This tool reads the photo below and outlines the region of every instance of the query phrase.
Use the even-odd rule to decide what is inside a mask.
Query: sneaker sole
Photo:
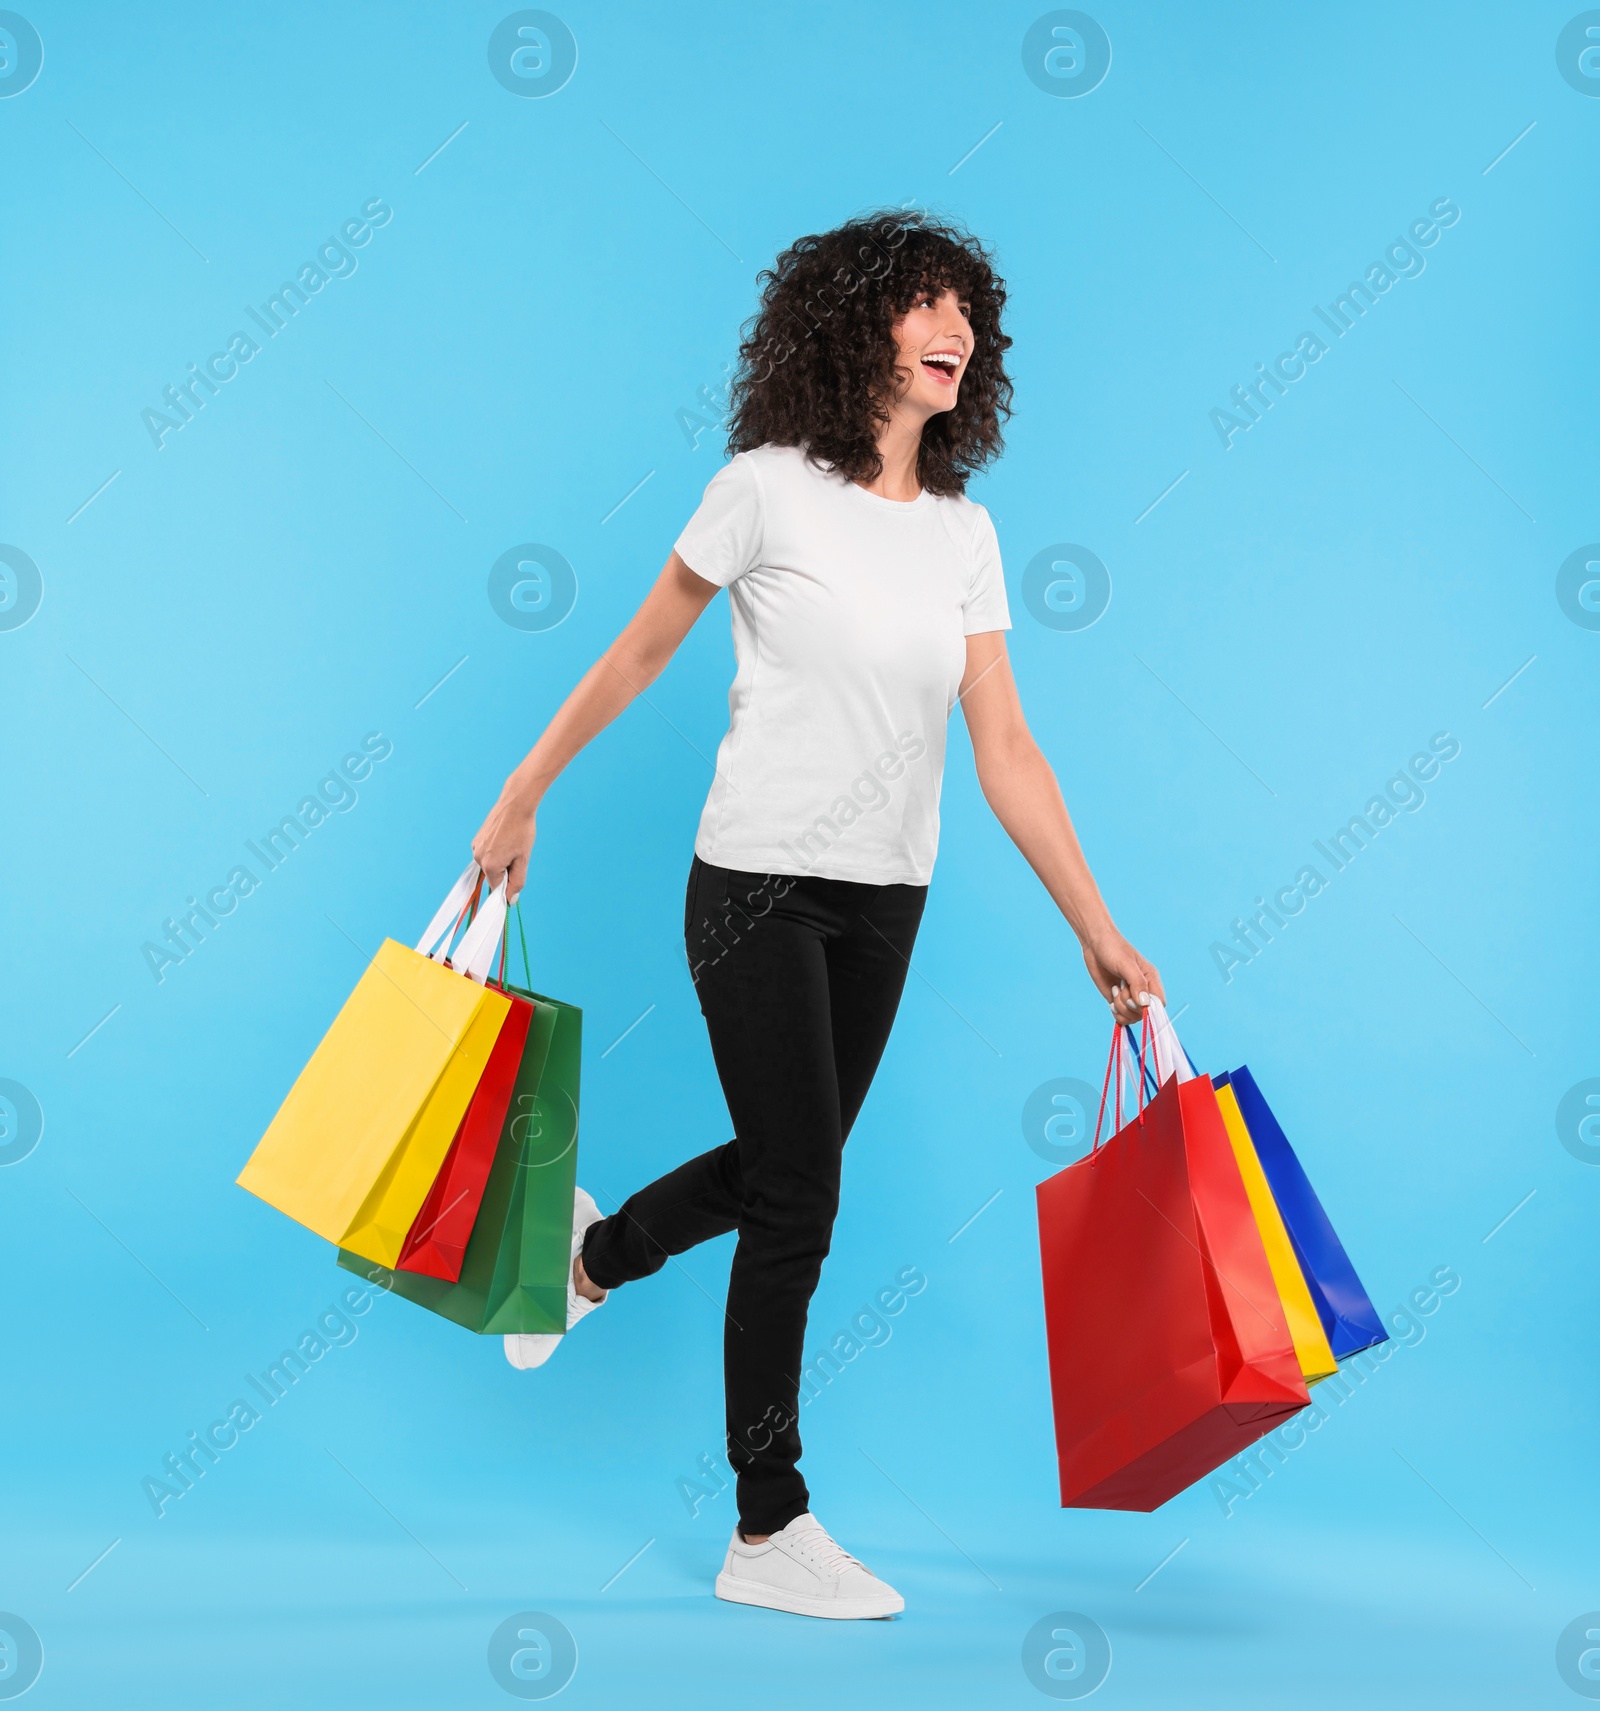
[[[718,1575],[715,1586],[716,1597],[726,1601],[811,1617],[840,1620],[882,1619],[901,1613],[905,1607],[903,1598],[897,1593],[885,1598],[841,1601],[816,1599],[739,1579],[722,1572]]]
[[[537,1370],[551,1358],[562,1339],[562,1335],[541,1333],[538,1335],[550,1335],[550,1345],[538,1360],[530,1361],[519,1360],[513,1357],[510,1336],[506,1337],[504,1347],[507,1360],[516,1370]]]

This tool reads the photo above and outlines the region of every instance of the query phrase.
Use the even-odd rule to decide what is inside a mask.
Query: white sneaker
[[[811,1513],[803,1513],[759,1546],[745,1543],[736,1527],[715,1590],[718,1598],[781,1611],[830,1619],[886,1618],[904,1610],[904,1599],[891,1587],[871,1574],[863,1564],[837,1544]]]
[[[594,1301],[580,1295],[574,1286],[572,1272],[588,1228],[604,1216],[587,1192],[578,1187],[574,1193],[573,1226],[567,1284],[567,1327],[568,1331],[585,1315],[604,1301]],[[511,1365],[520,1369],[537,1368],[548,1360],[561,1340],[561,1333],[507,1334],[504,1338],[505,1355]]]

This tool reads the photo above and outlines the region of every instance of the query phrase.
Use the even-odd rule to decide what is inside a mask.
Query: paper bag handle
[[[1162,1001],[1154,995],[1146,993],[1140,996],[1146,1007],[1145,1014],[1155,1061],[1157,1086],[1162,1085],[1173,1075],[1180,1082],[1195,1078],[1196,1072],[1177,1036],[1175,1029]]]
[[[487,978],[506,920],[506,884],[504,878],[478,910],[451,958],[451,946],[457,925],[483,884],[483,874],[476,860],[469,863],[436,912],[415,948],[440,964],[450,960],[453,967],[482,984]]]
[[[479,984],[484,984],[493,965],[506,923],[507,911],[506,882],[503,878],[483,902],[456,949],[453,966]]]
[[[481,872],[476,861],[471,861],[440,906],[415,948],[420,953],[442,962],[448,956],[450,943],[454,936],[454,926],[465,909],[479,880]]]

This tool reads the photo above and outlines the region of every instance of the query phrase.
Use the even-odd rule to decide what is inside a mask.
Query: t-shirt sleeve
[[[697,576],[725,588],[759,563],[763,533],[763,511],[760,485],[754,465],[748,456],[740,453],[710,480],[700,505],[674,545],[679,556]]]
[[[963,607],[964,634],[971,635],[1011,628],[999,546],[994,526],[985,508],[977,505],[973,538],[973,570],[968,595]]]

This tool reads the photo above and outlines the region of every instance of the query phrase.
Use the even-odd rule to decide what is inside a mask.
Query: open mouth
[[[925,371],[942,384],[955,385],[961,358],[957,352],[937,352],[928,354],[921,359],[921,365]]]

